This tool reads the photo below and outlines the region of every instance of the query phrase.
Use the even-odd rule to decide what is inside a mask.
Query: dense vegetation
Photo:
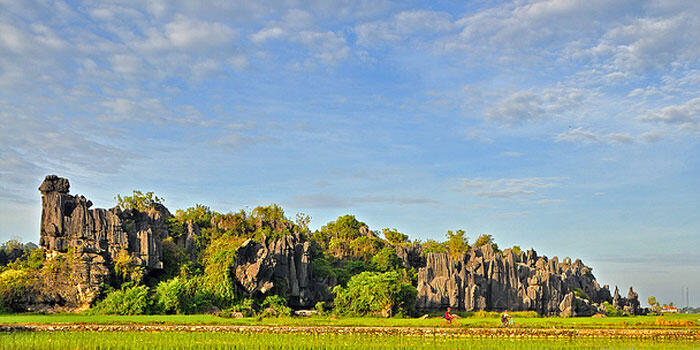
[[[103,285],[98,303],[91,307],[90,313],[126,315],[147,314],[188,314],[218,311],[222,315],[287,315],[291,312],[284,295],[249,296],[240,292],[232,274],[236,266],[236,251],[244,241],[251,239],[259,242],[292,234],[298,235],[311,242],[312,274],[332,289],[333,301],[315,305],[318,312],[344,315],[359,315],[407,316],[415,314],[417,274],[413,268],[405,266],[397,255],[395,246],[421,245],[425,253],[448,253],[456,257],[472,247],[488,245],[498,248],[491,235],[483,234],[470,243],[464,230],[447,231],[445,242],[430,241],[411,241],[408,235],[389,227],[376,232],[352,215],[344,215],[314,231],[309,230],[310,217],[299,213],[294,220],[287,217],[279,205],[262,206],[246,211],[220,213],[198,203],[193,207],[178,211],[167,221],[169,237],[163,241],[163,269],[148,273],[134,264],[130,255],[123,251],[113,261],[115,275],[110,285]],[[10,241],[0,247],[0,311],[16,311],[27,296],[43,294],[39,280],[70,280],[74,274],[70,271],[72,252],[48,260],[36,245]],[[150,192],[135,191],[129,196],[116,195],[117,205],[124,210],[150,211],[162,205],[163,199]],[[187,250],[180,243],[186,236],[193,241]],[[187,236],[194,226],[197,232],[193,237]],[[510,249],[519,251],[517,246]]]

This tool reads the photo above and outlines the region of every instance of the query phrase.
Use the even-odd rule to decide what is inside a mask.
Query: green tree
[[[365,261],[369,260],[378,253],[384,246],[385,242],[377,237],[362,236],[355,239],[350,242],[350,252],[341,252],[345,255],[349,254],[354,257],[364,259]]]
[[[132,196],[126,196],[122,197],[121,195],[117,194],[115,198],[117,204],[122,210],[133,209],[144,211],[153,208],[157,204],[161,204],[164,202],[164,198],[160,197],[154,195],[154,192],[150,192],[144,193],[138,190],[134,190]]]
[[[402,233],[397,230],[398,229],[392,228],[386,228],[382,230],[382,232],[387,242],[388,242],[393,245],[397,245],[403,243],[408,242],[408,235]]]
[[[516,245],[514,245],[511,249],[512,252],[517,256],[519,256],[520,255],[522,251],[520,246]]]
[[[373,267],[378,271],[382,272],[386,272],[398,269],[402,267],[402,260],[397,255],[395,250],[391,247],[384,247],[379,253],[372,257],[371,262]]]
[[[480,247],[489,244],[493,247],[494,250],[498,251],[498,247],[494,240],[492,235],[488,234],[482,234],[482,235],[478,237],[474,244],[474,247]]]
[[[0,273],[0,310],[17,311],[23,311],[25,305],[32,295],[37,296],[40,292],[39,286],[40,282],[36,273],[28,270],[22,270],[10,269]]]
[[[447,251],[446,245],[442,243],[440,243],[434,240],[428,240],[422,244],[423,250],[423,252],[427,254],[430,253],[446,253]]]
[[[260,206],[253,209],[252,214],[253,218],[260,220],[266,221],[281,220],[286,220],[284,215],[284,211],[278,204],[273,204],[269,206]]]
[[[321,228],[321,232],[325,233],[331,237],[336,237],[345,240],[353,240],[363,235],[361,232],[361,228],[366,227],[366,224],[357,220],[354,215],[345,215],[340,217],[335,221],[331,222]]]
[[[200,312],[204,309],[212,305],[211,299],[209,295],[205,293],[199,285],[199,279],[195,278],[186,278],[176,277],[171,280],[160,282],[156,288],[155,297],[155,301],[158,311],[166,313],[189,314]]]
[[[95,314],[137,315],[146,314],[150,314],[153,310],[153,301],[150,296],[148,287],[144,286],[126,286],[123,288],[109,293],[106,298],[95,305],[91,312]]]
[[[658,306],[658,303],[656,298],[654,297],[656,296],[650,296],[648,299],[648,304],[652,307]]]
[[[235,304],[238,298],[234,273],[237,257],[236,252],[244,240],[244,238],[223,236],[211,242],[204,252],[204,273],[200,287],[208,294],[212,296],[213,303],[220,308],[228,308]]]
[[[135,284],[139,284],[143,277],[143,269],[135,265],[132,257],[126,250],[122,249],[117,255],[114,260],[114,267],[118,285],[120,285],[126,282],[134,282]]]
[[[177,210],[175,214],[175,219],[181,223],[186,223],[190,221],[196,224],[201,228],[211,227],[211,222],[215,215],[215,213],[208,206],[197,204],[193,207],[191,207],[184,210]]]
[[[303,213],[297,213],[295,222],[296,224],[302,232],[306,233],[310,232],[309,225],[311,221],[311,216],[308,215]]]
[[[465,237],[465,231],[461,230],[454,231],[456,232],[450,231],[447,232],[447,247],[451,255],[455,258],[459,256],[468,251],[469,247],[467,237]]]
[[[346,287],[337,286],[333,289],[335,309],[337,314],[360,315],[381,315],[387,317],[398,315],[411,315],[414,311],[417,293],[416,288],[410,284],[402,281],[398,272],[392,271],[386,273],[364,272],[352,277]]]
[[[270,295],[260,304],[263,309],[263,316],[291,316],[292,310],[287,304],[286,300],[278,295]]]

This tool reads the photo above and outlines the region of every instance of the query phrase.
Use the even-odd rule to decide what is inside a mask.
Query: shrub
[[[516,245],[514,245],[511,249],[512,252],[517,256],[519,256],[521,254],[522,250],[520,246]]]
[[[621,310],[616,309],[613,305],[605,301],[602,305],[605,307],[606,311],[606,315],[610,317],[614,317],[625,316],[625,313]]]
[[[477,248],[485,245],[489,244],[493,247],[494,251],[498,251],[499,250],[498,246],[495,242],[492,235],[488,234],[482,234],[482,235],[478,237],[473,246]]]
[[[149,293],[148,287],[144,286],[129,286],[127,284],[122,288],[109,293],[105,299],[97,303],[90,313],[99,314],[134,315],[148,314],[152,312],[152,307],[153,303]]]
[[[211,298],[199,287],[196,279],[188,279],[176,277],[168,281],[164,281],[159,283],[156,289],[155,296],[155,302],[158,310],[165,313],[190,314],[200,312],[212,305]]]
[[[162,273],[160,277],[161,279],[166,280],[178,276],[182,265],[188,262],[188,257],[184,250],[177,246],[172,237],[170,237],[162,241],[162,247],[163,259],[162,257],[163,266]]]
[[[469,245],[466,237],[465,236],[465,231],[461,230],[456,230],[455,232],[449,231],[447,233],[447,240],[446,244],[450,254],[454,259],[460,256],[464,253],[469,250]]]
[[[334,269],[328,261],[327,259],[319,257],[312,260],[311,264],[313,276],[325,279],[327,278],[331,278],[335,279],[336,277]]]
[[[244,238],[232,236],[222,236],[214,241],[206,248],[204,260],[205,265],[201,288],[212,296],[214,304],[223,309],[235,305],[237,297],[236,287],[232,274],[235,268],[236,260],[237,256],[236,251],[240,246]]]
[[[397,269],[401,267],[403,262],[397,255],[395,250],[391,247],[385,247],[377,254],[372,258],[371,262],[373,267],[378,271],[382,272],[386,272]]]
[[[118,254],[114,260],[114,267],[118,285],[120,285],[126,282],[134,282],[134,284],[139,284],[143,277],[143,269],[135,264],[132,257],[126,250],[122,249]]]
[[[241,313],[246,317],[252,316],[255,315],[257,307],[256,308],[256,303],[254,299],[246,298],[245,298],[231,308],[232,311]]]
[[[262,315],[263,317],[270,316],[290,316],[292,312],[291,308],[287,306],[287,303],[285,299],[277,295],[271,295],[266,298],[261,304],[261,308],[263,309]]]
[[[17,312],[24,310],[24,306],[31,296],[38,293],[39,282],[36,273],[24,270],[10,269],[0,273],[0,309]]]
[[[580,288],[574,288],[573,291],[575,295],[576,296],[582,299],[590,300],[590,299],[587,293],[586,293]]]
[[[314,307],[314,310],[318,312],[319,315],[324,315],[326,312],[326,303],[321,301],[322,302],[317,302]]]
[[[182,224],[186,224],[189,220],[196,224],[201,228],[210,227],[212,219],[216,214],[208,207],[200,204],[196,204],[195,207],[191,207],[184,210],[178,210],[176,211],[174,219]],[[178,225],[174,223],[171,224],[175,234],[180,233]],[[184,233],[184,226],[182,226],[182,233]]]
[[[444,244],[438,242],[433,240],[427,240],[426,242],[422,244],[423,250],[425,254],[432,253],[446,253],[447,249]]]
[[[362,236],[351,241],[349,246],[350,248],[350,255],[356,258],[367,260],[371,259],[374,256],[382,249],[385,244],[385,242],[378,237]]]
[[[415,304],[417,291],[412,285],[401,281],[399,274],[395,270],[386,273],[364,272],[351,278],[346,288],[337,285],[333,290],[335,297],[335,311],[339,314],[362,315],[370,314],[388,316],[392,316],[398,313],[407,314],[411,313]]]
[[[403,243],[408,242],[408,235],[404,234],[400,232],[396,229],[392,229],[386,228],[382,230],[382,232],[387,242],[388,242],[393,245],[397,245]]]
[[[134,209],[142,211],[152,208],[157,204],[163,204],[164,198],[155,196],[153,192],[148,192],[144,194],[142,191],[134,190],[132,196],[122,196],[118,194],[115,198],[119,207],[124,210],[129,209]]]

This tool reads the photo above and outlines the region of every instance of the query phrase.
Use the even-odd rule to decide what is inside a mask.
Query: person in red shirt
[[[443,317],[444,318],[445,318],[448,324],[451,324],[453,319],[456,317],[454,315],[449,312],[451,312],[451,308],[449,307],[447,307],[447,309]]]

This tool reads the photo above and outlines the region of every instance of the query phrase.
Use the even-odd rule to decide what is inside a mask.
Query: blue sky
[[[700,140],[700,1],[471,1],[467,2],[313,1],[229,2],[159,1],[0,1],[0,239],[39,240],[40,198],[37,188],[46,173],[70,178],[73,193],[83,194],[101,207],[113,207],[115,194],[138,189],[162,195],[171,211],[202,203],[222,212],[280,202],[291,217],[298,212],[310,214],[315,228],[349,212],[376,229],[394,227],[418,239],[443,239],[447,230],[465,229],[472,239],[483,233],[491,233],[502,248],[517,244],[550,256],[583,258],[602,284],[634,285],[644,300],[650,295],[679,304],[681,286],[690,287],[692,304],[700,305]]]

